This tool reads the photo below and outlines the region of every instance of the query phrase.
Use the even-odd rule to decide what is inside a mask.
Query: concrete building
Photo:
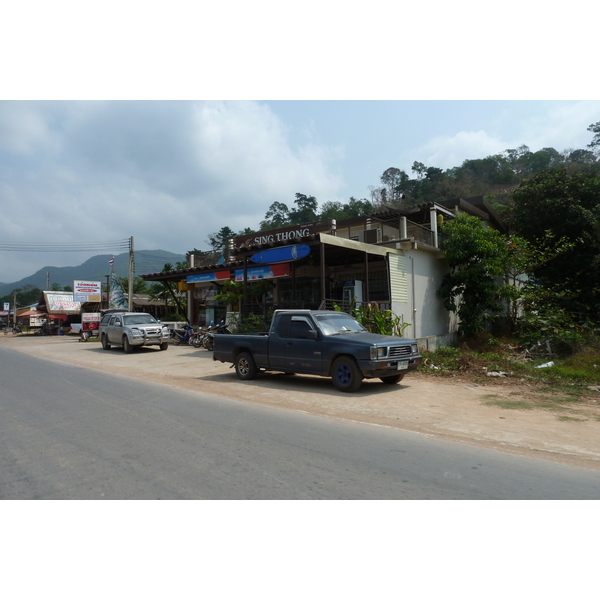
[[[224,261],[219,264],[195,266],[193,254],[188,255],[189,269],[142,275],[145,281],[175,281],[188,292],[188,318],[192,324],[203,326],[226,317],[228,311],[264,314],[275,308],[332,308],[334,303],[345,309],[355,303],[377,302],[381,309],[390,309],[407,324],[406,335],[419,339],[424,350],[453,342],[457,328],[456,316],[445,309],[437,292],[449,267],[443,253],[443,237],[439,225],[463,212],[478,216],[489,226],[504,230],[501,219],[483,197],[469,199],[429,203],[416,207],[394,207],[374,214],[336,222],[310,223],[236,237],[231,240]],[[213,300],[227,280],[242,282],[243,296],[238,306],[221,306]],[[252,284],[258,281],[269,282],[261,285],[261,298],[252,298]]]

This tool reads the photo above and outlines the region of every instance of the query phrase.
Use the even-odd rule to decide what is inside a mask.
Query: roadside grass
[[[581,420],[576,416],[580,411],[597,412],[600,408],[600,352],[590,348],[565,358],[544,356],[532,358],[511,341],[505,340],[472,348],[465,344],[460,347],[443,347],[431,352],[421,352],[425,360],[418,371],[429,376],[446,378],[463,377],[481,385],[498,385],[504,383],[523,388],[516,399],[490,396],[483,400],[485,404],[501,408],[522,410],[541,409],[563,414],[556,417],[562,420]],[[600,415],[587,415],[600,421]],[[575,416],[566,416],[565,411]],[[551,362],[552,366],[544,366]]]

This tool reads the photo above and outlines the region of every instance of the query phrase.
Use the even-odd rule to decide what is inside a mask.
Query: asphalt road
[[[0,347],[0,499],[600,499],[600,472],[433,439],[403,430],[335,420],[223,399],[136,379],[28,356]]]

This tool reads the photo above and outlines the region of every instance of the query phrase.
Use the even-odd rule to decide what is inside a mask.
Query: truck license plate
[[[408,367],[408,362],[407,360],[405,361],[399,361],[397,367],[398,370],[406,370]]]

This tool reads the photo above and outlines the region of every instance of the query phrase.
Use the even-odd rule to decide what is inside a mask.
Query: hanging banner
[[[117,277],[114,272],[111,272],[110,281],[110,289],[109,308],[124,309],[124,310],[128,309],[128,301],[124,293],[120,283]]]
[[[280,277],[289,276],[291,271],[289,263],[285,264],[281,264],[259,267],[251,267],[247,269],[248,281]],[[244,269],[239,269],[235,271],[235,281],[244,281]]]
[[[231,273],[228,269],[227,271],[210,272],[193,274],[194,275],[188,275],[186,279],[187,283],[209,282],[214,281],[230,279]]]

